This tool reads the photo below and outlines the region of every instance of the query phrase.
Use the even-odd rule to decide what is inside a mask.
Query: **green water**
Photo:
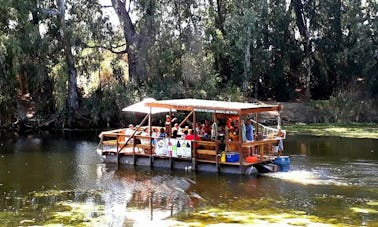
[[[236,175],[218,175],[214,173],[198,173],[160,169],[121,167],[103,164],[96,152],[98,139],[95,132],[89,133],[74,133],[63,135],[44,135],[19,137],[1,134],[0,155],[0,226],[145,226],[149,224],[155,226],[203,226],[212,224],[270,226],[378,226],[378,139],[347,139],[332,137],[295,136],[287,139],[285,145],[286,152],[291,155],[291,172],[268,174],[256,178]]]

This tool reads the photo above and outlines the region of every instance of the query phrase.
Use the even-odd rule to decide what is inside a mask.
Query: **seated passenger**
[[[166,135],[165,130],[166,129],[162,128],[161,127],[159,137],[162,138],[163,138],[167,137],[167,133]]]
[[[149,136],[149,129],[146,127],[140,135],[143,136]],[[141,144],[149,144],[149,141],[151,141],[147,138],[141,138]]]
[[[198,135],[194,136],[193,130],[191,129],[188,130],[188,135],[186,135],[185,139],[188,140],[195,140],[199,141],[201,140],[199,136]]]
[[[174,130],[172,134],[171,138],[175,138],[180,137],[178,135],[178,131],[176,130]]]
[[[129,124],[128,128],[125,130],[125,134],[128,135],[132,135],[134,133],[135,129],[133,124]]]
[[[152,135],[150,135],[154,138],[160,137],[159,136],[160,133],[158,128],[153,128],[152,131]]]
[[[228,136],[228,140],[233,142],[237,142],[239,139],[239,134],[238,136],[239,131],[237,127],[234,127],[230,129]],[[237,144],[227,144],[226,150],[231,151],[237,151],[239,147]]]
[[[176,129],[177,133],[177,134],[181,134],[182,132],[182,128],[178,126],[180,125],[178,123],[174,123],[174,127],[172,129],[172,134]]]

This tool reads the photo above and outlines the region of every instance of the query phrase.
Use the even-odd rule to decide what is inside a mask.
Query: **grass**
[[[319,124],[296,124],[283,126],[286,131],[287,129],[288,134],[300,134],[320,136],[332,136],[352,138],[365,138],[378,139],[378,124],[362,123],[340,124],[328,124],[323,123]]]

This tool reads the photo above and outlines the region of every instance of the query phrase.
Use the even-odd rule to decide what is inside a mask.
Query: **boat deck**
[[[172,147],[161,150],[163,148],[156,146],[157,143],[137,144],[127,142],[129,137],[122,134],[118,134],[113,131],[109,133],[104,133],[104,138],[108,137],[112,139],[102,141],[101,146],[102,155],[105,157],[106,162],[113,162],[123,164],[166,167],[168,168],[201,169],[205,171],[211,171],[220,172],[224,169],[230,168],[239,173],[249,167],[262,164],[272,163],[276,157],[280,156],[280,153],[276,152],[274,148],[278,143],[281,138],[272,138],[251,142],[241,144],[240,151],[227,151],[229,147],[235,146],[235,142],[226,142],[218,140],[195,141],[197,140],[190,141],[179,139],[171,139],[167,138],[163,139],[166,144],[171,143],[175,144],[177,143],[186,144],[190,143],[190,147],[185,147],[178,151],[172,151]],[[237,155],[237,161],[229,160],[222,160],[222,155],[227,157],[229,155]],[[132,140],[139,139],[146,139],[146,136],[132,136]],[[255,157],[254,162],[247,162],[246,158],[251,156]],[[148,141],[153,141],[154,138],[147,136]],[[203,166],[208,166],[205,168],[200,168]],[[222,146],[225,150],[221,150]]]

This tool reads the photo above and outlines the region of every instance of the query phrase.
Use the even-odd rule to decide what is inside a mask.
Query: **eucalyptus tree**
[[[252,79],[252,73],[255,66],[251,66],[252,55],[251,51],[255,32],[256,13],[253,8],[253,3],[249,1],[217,1],[216,4],[212,2],[210,5],[210,16],[213,20],[212,29],[208,29],[208,34],[210,35],[212,44],[211,45],[215,58],[215,67],[219,72],[222,79],[223,87],[229,86],[233,84],[241,88],[246,92],[250,89],[250,83]]]
[[[343,72],[343,80],[351,82],[352,88],[360,87],[360,89],[366,93],[367,91],[376,98],[378,97],[378,45],[377,33],[378,29],[378,23],[377,19],[378,15],[378,2],[373,0],[361,1],[351,0],[343,3],[342,29],[344,44],[345,48],[342,53]]]
[[[253,38],[253,31],[255,27],[256,19],[256,13],[252,7],[251,1],[240,1],[235,4],[235,11],[231,18],[230,16],[227,21],[227,27],[231,30],[230,34],[235,41],[235,46],[242,54],[243,58],[241,61],[243,66],[243,70],[241,74],[241,83],[244,91],[246,92],[248,89],[251,76],[251,53]]]
[[[13,64],[14,54],[13,55],[12,39],[10,36],[10,21],[16,17],[12,14],[12,10],[11,2],[7,0],[0,0],[0,107],[2,111],[0,113],[0,126],[3,126],[5,121],[12,117],[13,117],[14,108],[15,104],[14,96],[14,92],[16,85],[15,83],[16,81]]]
[[[68,121],[72,126],[83,113],[81,104],[81,95],[79,92],[78,77],[83,77],[89,80],[92,74],[98,67],[101,60],[101,50],[95,50],[98,48],[95,44],[99,43],[99,39],[104,43],[108,43],[111,38],[109,38],[112,29],[107,18],[103,14],[103,6],[96,1],[81,0],[77,1],[69,0],[56,0],[52,1],[40,1],[39,6],[41,11],[46,18],[43,24],[45,31],[44,35],[49,38],[50,42],[49,50],[51,54],[49,68],[50,66],[50,75],[55,81],[55,96],[58,100],[56,110],[59,115],[63,117],[62,121]],[[88,47],[92,47],[89,51]]]
[[[60,31],[60,40],[61,40],[66,63],[68,79],[68,90],[67,101],[68,109],[70,114],[74,114],[77,109],[78,111],[79,105],[79,101],[77,83],[77,77],[76,60],[74,55],[72,51],[71,39],[70,35],[68,31],[66,20],[66,9],[67,5],[66,0],[57,0],[58,19],[59,23]]]
[[[38,1],[9,1],[3,0],[0,5],[1,12],[1,39],[4,52],[1,54],[3,63],[1,67],[3,72],[2,81],[5,86],[2,90],[6,96],[10,96],[14,101],[18,100],[18,120],[26,120],[26,112],[31,104],[26,102],[32,98],[38,104],[37,109],[41,115],[46,114],[53,108],[54,103],[52,98],[52,82],[48,76],[46,64],[47,49],[48,45],[45,38],[41,36],[40,29],[40,23],[44,18],[38,7]],[[6,109],[11,109],[11,105],[7,105]],[[18,91],[16,96],[15,91]]]
[[[225,21],[227,16],[230,12],[232,8],[232,1],[222,0],[209,0],[208,19],[206,26],[206,33],[210,42],[209,48],[214,56],[214,68],[218,73],[221,79],[221,85],[224,87],[231,78],[231,62],[230,43],[227,41],[226,36],[228,31],[225,27]]]
[[[295,88],[294,81],[288,78],[291,74],[290,63],[290,54],[293,43],[293,32],[289,30],[291,21],[289,8],[285,1],[274,1],[260,0],[258,1],[228,1],[227,9],[227,13],[220,18],[225,18],[222,29],[217,30],[218,33],[211,33],[214,37],[213,42],[213,46],[222,45],[223,49],[221,50],[228,54],[230,60],[229,65],[231,75],[230,79],[236,85],[240,87],[244,90],[247,97],[262,98],[274,98],[282,100],[288,98],[289,88]],[[216,21],[218,21],[220,16],[216,17]]]
[[[265,1],[259,6],[255,6],[258,10],[259,19],[257,24],[258,32],[257,38],[261,44],[259,48],[255,48],[257,54],[254,55],[256,68],[263,68],[259,70],[264,73],[260,75],[261,85],[264,85],[264,89],[259,92],[260,97],[266,99],[272,98],[279,101],[285,101],[289,99],[295,98],[294,91],[299,82],[298,77],[294,75],[299,66],[296,62],[296,55],[300,55],[298,43],[295,39],[295,30],[293,25],[294,20],[291,16],[291,10],[290,5],[288,2],[280,0],[273,0],[269,1]],[[263,62],[266,66],[258,66]],[[265,53],[265,58],[264,55],[259,53]]]
[[[304,98],[308,100],[311,98],[311,88],[312,68],[313,63],[312,60],[312,55],[313,49],[311,28],[312,24],[316,19],[314,18],[314,14],[317,2],[316,0],[303,1],[301,0],[290,0],[295,14],[296,22],[297,27],[302,40],[303,50],[304,55],[303,60],[305,70],[305,74],[303,79],[304,83]]]
[[[119,53],[125,53],[127,54],[129,69],[129,77],[138,84],[139,84],[148,77],[147,70],[147,54],[154,40],[154,35],[157,29],[156,17],[155,16],[158,2],[155,0],[131,1],[123,0],[111,0],[113,6],[122,28],[124,37],[124,42],[125,48],[121,51],[116,52]]]

